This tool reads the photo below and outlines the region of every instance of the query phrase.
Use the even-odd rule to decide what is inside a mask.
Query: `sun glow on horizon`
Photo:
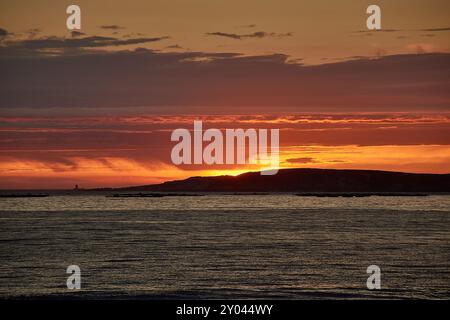
[[[0,185],[0,189],[22,189],[39,188],[49,189],[56,188],[71,189],[76,183],[84,188],[107,187],[118,187],[161,183],[167,181],[185,179],[194,176],[236,176],[251,171],[257,171],[271,169],[263,165],[241,165],[228,168],[224,165],[220,166],[212,166],[204,165],[185,168],[162,162],[156,162],[148,163],[125,157],[101,157],[97,158],[73,157],[58,161],[7,159],[0,157],[0,174],[2,178]],[[450,145],[403,145],[363,146],[353,145],[335,146],[315,145],[281,146],[280,155],[280,169],[287,168],[323,168],[346,169],[367,169],[423,173],[449,173],[450,155]]]

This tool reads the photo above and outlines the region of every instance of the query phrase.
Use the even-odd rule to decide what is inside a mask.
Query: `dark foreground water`
[[[322,198],[287,195],[210,195],[198,197],[134,198],[110,198],[99,196],[56,196],[41,198],[0,199],[0,297],[35,296],[52,298],[71,295],[93,298],[279,298],[450,298],[450,196],[407,197]],[[82,290],[75,294],[66,288],[66,267],[75,264],[81,267]],[[381,268],[382,290],[373,291],[366,289],[366,268],[373,263]]]

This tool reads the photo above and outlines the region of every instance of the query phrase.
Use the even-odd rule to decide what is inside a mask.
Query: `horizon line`
[[[58,188],[46,189],[40,188],[36,189],[30,188],[32,189],[14,188],[8,189],[0,188],[0,192],[5,191],[102,191],[127,188],[131,188],[145,186],[152,186],[161,185],[165,183],[180,181],[183,181],[194,178],[204,178],[227,177],[232,177],[236,178],[243,175],[251,173],[259,173],[264,170],[249,171],[235,175],[231,175],[223,174],[225,175],[205,176],[198,176],[194,175],[183,179],[168,180],[160,183],[146,184],[135,185],[121,186],[111,187],[107,187],[77,188]],[[310,170],[333,171],[361,171],[382,172],[397,173],[401,174],[418,175],[449,175],[450,172],[444,173],[415,172],[394,171],[390,170],[368,169],[351,169],[347,168],[343,169],[331,168],[309,168],[279,168],[278,171],[297,170]],[[75,183],[75,186],[79,186],[79,184]],[[262,177],[266,177],[263,174]]]

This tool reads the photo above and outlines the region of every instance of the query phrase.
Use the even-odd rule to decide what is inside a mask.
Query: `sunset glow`
[[[216,7],[202,0],[189,5],[182,1],[136,1],[124,15],[122,1],[77,1],[87,14],[80,32],[70,32],[64,24],[65,4],[46,1],[35,3],[19,0],[7,5],[0,3],[0,68],[0,188],[73,188],[76,183],[82,188],[125,186],[156,183],[195,176],[232,175],[267,169],[264,165],[174,165],[169,155],[175,143],[170,140],[170,133],[179,128],[192,129],[194,120],[201,120],[205,128],[228,129],[280,129],[280,168],[307,168],[372,169],[411,172],[450,173],[450,32],[447,23],[450,6],[448,1],[378,1],[384,11],[382,31],[370,31],[365,28],[366,4],[353,2],[286,1],[282,4],[256,1],[221,1]],[[102,4],[108,3],[107,14]]]

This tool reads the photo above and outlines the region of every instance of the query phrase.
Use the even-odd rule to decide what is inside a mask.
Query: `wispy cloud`
[[[125,29],[124,27],[117,25],[100,25],[102,26],[98,26],[102,29],[107,29],[114,30]]]
[[[290,158],[286,160],[286,162],[296,164],[316,163],[318,161],[311,157],[302,157],[300,158]]]
[[[217,36],[230,38],[238,40],[241,40],[247,38],[262,38],[273,37],[278,38],[289,37],[293,35],[292,32],[284,33],[267,32],[261,31],[257,31],[259,32],[255,32],[248,34],[237,34],[233,33],[217,32],[210,32],[206,33],[206,35],[211,36]]]
[[[437,32],[450,31],[450,27],[441,27],[437,28],[432,28],[412,29],[401,29],[389,28],[387,29],[383,28],[379,30],[360,30],[351,32],[351,34],[371,35],[379,33],[387,33],[408,32]]]
[[[365,34],[372,33],[384,33],[384,32],[388,33],[399,32],[405,31],[407,30],[397,29],[383,29],[383,28],[379,30],[361,30],[350,32],[353,33]]]
[[[421,29],[417,31],[437,32],[446,31],[450,31],[450,27],[444,27],[442,28],[435,28]]]
[[[4,45],[0,46],[0,56],[27,55],[44,55],[49,53],[53,54],[63,53],[68,49],[81,51],[88,48],[94,48],[115,47],[119,46],[141,44],[162,41],[170,38],[168,36],[154,37],[144,37],[123,39],[123,38],[99,36],[93,36],[81,37],[85,34],[83,33],[75,31],[71,33],[71,38],[57,37],[43,37],[35,39],[15,40],[3,41]]]
[[[183,47],[177,44],[173,44],[175,45],[170,45],[165,48],[174,49],[183,49]]]
[[[245,24],[247,25],[243,25],[235,26],[238,28],[255,28],[256,26],[256,24]]]
[[[78,31],[74,31],[76,30],[72,31],[71,32],[71,36],[73,37],[77,37],[84,36],[85,34],[85,33]]]

